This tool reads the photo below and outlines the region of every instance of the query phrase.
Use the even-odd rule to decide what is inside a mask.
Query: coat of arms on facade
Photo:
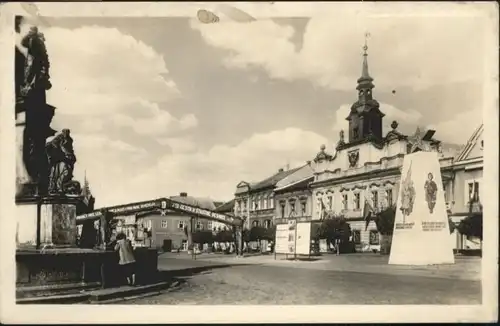
[[[356,167],[359,159],[359,150],[355,150],[357,151],[352,151],[348,153],[349,167]]]
[[[412,212],[416,194],[413,181],[411,180],[412,166],[412,162],[411,162],[405,178],[402,183],[401,192],[401,207],[400,209],[403,215],[403,223],[405,223],[405,218],[410,215]]]
[[[436,202],[437,192],[438,191],[437,186],[437,185],[433,179],[433,175],[432,173],[428,173],[428,181],[427,179],[424,186],[425,192],[425,198],[428,204],[429,211],[432,215]]]

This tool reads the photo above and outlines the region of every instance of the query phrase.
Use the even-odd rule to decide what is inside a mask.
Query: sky
[[[479,18],[451,16],[366,17],[345,12],[309,17],[262,19],[246,24],[222,18],[218,24],[202,24],[193,17],[155,18],[47,18],[49,25],[39,28],[44,34],[51,64],[51,80],[53,87],[48,93],[48,102],[58,108],[52,123],[53,129],[71,128],[76,155],[75,178],[82,181],[85,173],[99,207],[176,195],[180,192],[221,201],[230,200],[239,181],[260,181],[286,166],[295,167],[313,159],[323,143],[331,150],[338,139],[339,131],[346,128],[349,108],[356,99],[356,81],[360,76],[365,32],[369,31],[368,48],[369,69],[375,85],[374,94],[384,113],[384,135],[393,120],[399,121],[399,131],[410,134],[419,126],[437,130],[435,138],[448,143],[463,144],[482,121],[484,68],[483,22]]]

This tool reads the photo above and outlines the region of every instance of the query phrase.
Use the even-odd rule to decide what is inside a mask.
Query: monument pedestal
[[[444,195],[439,160],[436,152],[421,152],[405,155],[403,166],[395,219],[393,236],[389,264],[410,265],[454,264],[453,246],[450,240],[449,224]]]
[[[50,291],[63,283],[80,283],[84,285],[89,282],[102,282],[102,266],[115,253],[91,249],[82,249],[77,247],[76,206],[81,196],[48,196],[46,197],[16,198],[17,231],[16,238],[17,243],[16,258],[17,279],[16,283],[18,287],[26,287],[41,286],[46,291]]]
[[[76,218],[76,206],[80,200],[82,200],[80,196],[68,197],[70,196],[62,196],[60,197],[47,197],[42,199],[40,206],[40,248],[48,247],[65,248],[71,247],[76,248],[77,235]]]

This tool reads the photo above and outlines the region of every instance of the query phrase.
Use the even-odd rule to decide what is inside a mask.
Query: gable
[[[483,140],[483,130],[484,128],[482,123],[474,132],[460,153],[457,155],[456,160],[459,161],[481,157],[483,156],[482,144],[481,143]]]
[[[470,150],[469,154],[464,158],[464,160],[481,157],[483,156],[483,151],[481,148],[481,141],[483,140],[482,137],[475,142]]]
[[[249,185],[249,183],[244,181],[240,181],[237,185],[237,188],[244,187],[248,187]]]

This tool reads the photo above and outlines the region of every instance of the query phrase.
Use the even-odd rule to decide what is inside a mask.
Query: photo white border
[[[0,319],[2,323],[150,323],[216,323],[265,322],[326,322],[331,323],[356,322],[476,322],[496,320],[498,300],[498,111],[499,104],[498,95],[498,6],[495,2],[483,3],[422,2],[368,3],[312,2],[294,2],[232,3],[256,18],[271,17],[309,16],[334,10],[355,11],[363,15],[391,16],[416,15],[463,16],[478,15],[483,16],[488,26],[485,30],[486,47],[484,56],[477,60],[484,60],[484,104],[483,113],[485,146],[484,151],[484,190],[488,200],[483,203],[485,217],[482,266],[483,288],[483,304],[473,306],[419,305],[399,305],[271,306],[185,306],[81,305],[15,305],[15,206],[14,202],[15,156],[14,98],[12,89],[14,52],[8,50],[14,46],[14,15],[29,15],[20,3],[4,3],[0,5],[0,41],[1,47],[0,72],[0,135],[1,143],[0,178],[1,182],[0,193],[1,231],[0,246]],[[219,3],[192,2],[166,3],[149,2],[135,3],[66,2],[62,3],[35,3],[41,16],[91,17],[96,16],[159,17],[174,16],[195,17],[197,9],[214,9]]]

